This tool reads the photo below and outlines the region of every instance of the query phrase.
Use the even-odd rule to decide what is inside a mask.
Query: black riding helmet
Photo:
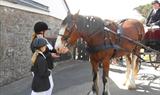
[[[38,34],[42,31],[49,30],[51,29],[47,27],[49,26],[44,22],[40,22],[42,21],[38,22],[34,25],[34,31],[37,35]]]
[[[152,3],[153,4],[157,4],[155,3],[160,4],[158,0],[154,0]]]

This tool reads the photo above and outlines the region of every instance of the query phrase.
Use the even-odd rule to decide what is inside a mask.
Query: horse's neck
[[[79,15],[77,19],[76,26],[77,24],[77,29],[82,38],[87,42],[92,41],[90,40],[94,40],[93,37],[95,37],[99,39],[98,37],[103,38],[100,36],[105,36],[102,34],[106,34],[104,32],[105,23],[106,22],[101,19],[97,17],[89,16],[83,16]],[[112,27],[112,23],[114,23],[110,21],[109,24],[110,22],[111,26],[110,25],[106,27]]]
[[[113,35],[111,36],[111,34],[108,34],[108,33],[104,31],[104,27],[107,27],[112,30],[116,32],[118,28],[118,24],[114,22],[109,20],[104,20],[106,21],[100,21],[94,22],[98,24],[101,23],[101,26],[96,26],[98,27],[94,26],[96,27],[91,27],[95,30],[93,31],[89,30],[91,31],[80,32],[80,33],[82,36],[83,40],[85,40],[86,41],[88,46],[94,46],[98,44],[104,44],[104,41],[107,41],[107,43],[111,43],[109,41],[105,40],[106,36],[107,36],[113,37]],[[97,40],[100,40],[100,42],[95,41]],[[84,18],[83,20],[85,20]]]
[[[76,25],[77,23],[77,28],[78,32],[79,32],[88,36],[93,34],[97,32],[101,32],[104,31],[104,21],[99,18],[91,16],[83,16],[79,15],[77,19]]]

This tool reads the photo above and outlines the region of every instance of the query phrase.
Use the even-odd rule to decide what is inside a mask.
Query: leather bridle
[[[77,26],[74,22],[72,26],[70,29],[67,27],[66,27],[65,31],[69,32],[68,33],[68,35],[63,34],[59,34],[57,35],[62,36],[62,40],[66,43],[65,44],[66,47],[70,46],[69,39],[73,31],[76,31],[73,29],[77,29]]]

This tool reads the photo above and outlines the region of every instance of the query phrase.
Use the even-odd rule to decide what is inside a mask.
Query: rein
[[[132,43],[133,43],[147,50],[153,51],[159,54],[160,54],[160,52],[151,48],[144,45],[139,42],[132,39],[126,36],[122,35],[118,36],[121,38],[123,38],[131,42]],[[110,29],[106,27],[103,29],[107,32],[109,32],[115,35],[119,35],[119,34]]]

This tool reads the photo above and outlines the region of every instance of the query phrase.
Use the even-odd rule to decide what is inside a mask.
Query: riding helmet
[[[33,47],[35,47],[37,49],[43,46],[47,45],[47,43],[46,39],[42,38],[35,38],[33,42]]]
[[[47,27],[49,26],[44,22],[40,22],[42,21],[38,22],[34,25],[34,30],[36,34],[38,34],[42,31],[49,30],[51,29]]]
[[[156,3],[160,4],[158,0],[154,0],[152,3],[152,4],[156,4]]]

